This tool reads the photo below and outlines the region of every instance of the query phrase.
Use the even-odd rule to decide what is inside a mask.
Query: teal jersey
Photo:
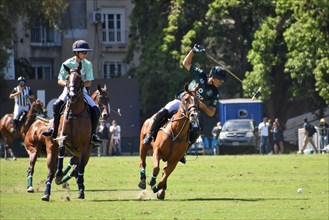
[[[216,107],[218,103],[220,95],[219,94],[218,89],[214,86],[207,83],[208,79],[207,75],[203,70],[192,65],[189,72],[193,78],[193,80],[189,83],[188,88],[190,91],[194,90],[198,83],[198,88],[196,92],[197,95],[201,101],[209,106]]]
[[[92,64],[91,62],[85,59],[81,61],[82,65],[82,69],[80,70],[81,76],[83,81],[90,81],[94,80]],[[62,64],[64,64],[70,68],[77,68],[79,65],[79,63],[75,61],[74,57],[68,59]],[[67,72],[62,65],[60,70],[59,72],[58,79],[61,80],[66,80]]]

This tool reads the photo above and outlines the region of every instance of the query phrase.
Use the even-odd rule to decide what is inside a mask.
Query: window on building
[[[104,79],[116,78],[121,76],[126,74],[126,65],[124,63],[120,62],[105,62],[103,68],[103,75]]]
[[[115,8],[111,9],[103,10],[104,21],[102,25],[103,39],[103,43],[116,44],[121,43],[121,44],[126,42],[125,37],[124,19],[125,19],[124,13],[124,9],[122,8]]]
[[[33,24],[31,30],[31,45],[34,46],[45,46],[49,45],[52,46],[57,45],[61,45],[61,41],[60,32],[54,28],[45,27],[42,23],[41,20],[36,18],[35,20],[34,18]]]
[[[51,61],[32,61],[33,74],[32,79],[53,79],[53,66]]]

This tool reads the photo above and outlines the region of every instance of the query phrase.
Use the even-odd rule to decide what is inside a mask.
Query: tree
[[[328,70],[328,30],[329,2],[324,0],[301,1],[287,0],[272,1],[268,0],[243,1],[239,0],[189,1],[145,1],[137,1],[132,15],[132,40],[137,43],[131,45],[128,60],[133,58],[133,52],[140,54],[140,66],[134,70],[141,82],[141,92],[142,116],[149,115],[157,110],[161,105],[169,100],[177,89],[188,79],[180,64],[183,58],[196,42],[206,47],[208,53],[214,57],[243,80],[243,84],[229,76],[221,90],[224,98],[243,97],[251,97],[258,87],[262,86],[262,94],[261,98],[266,104],[266,115],[284,119],[316,108],[325,106],[325,101],[329,101]],[[197,55],[193,61],[208,71],[215,64],[205,57]],[[295,109],[290,107],[297,104],[305,107]]]
[[[19,18],[23,18],[26,26],[31,25],[31,19],[34,17],[40,17],[45,22],[44,25],[50,27],[60,27],[60,23],[63,16],[64,11],[68,5],[67,0],[33,0],[29,1],[13,0],[2,0],[0,3],[0,44],[0,70],[4,68],[7,62],[8,58],[8,54],[7,49],[12,48],[15,43],[15,26]]]

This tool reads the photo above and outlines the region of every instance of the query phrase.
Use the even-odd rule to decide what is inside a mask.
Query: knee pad
[[[194,127],[190,128],[189,134],[189,138],[190,144],[196,143],[195,142],[199,136],[200,134],[200,128],[198,127]]]

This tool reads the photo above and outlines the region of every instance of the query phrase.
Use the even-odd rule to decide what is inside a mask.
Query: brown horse
[[[83,92],[84,88],[84,84],[82,80],[80,72],[81,68],[81,63],[79,63],[79,67],[72,69],[64,65],[65,70],[68,71],[66,87],[68,91],[68,100],[65,106],[64,113],[60,118],[59,131],[60,136],[56,139],[59,143],[58,154],[58,158],[52,153],[49,159],[51,165],[48,174],[46,182],[46,188],[42,200],[49,201],[51,189],[51,184],[54,177],[54,172],[56,169],[55,178],[56,184],[60,184],[63,177],[63,162],[65,150],[79,159],[77,167],[78,173],[77,182],[79,191],[78,198],[84,199],[84,178],[83,178],[85,167],[89,160],[92,148],[89,145],[91,138],[91,130],[92,128],[90,116],[87,106],[84,100],[84,96]],[[57,169],[53,166],[57,159]]]
[[[190,123],[194,123],[197,122],[199,115],[198,109],[199,101],[194,92],[189,92],[186,85],[185,87],[185,93],[182,98],[178,112],[158,131],[156,138],[150,145],[143,145],[142,141],[148,132],[152,118],[146,120],[143,125],[140,135],[140,182],[138,186],[142,189],[146,189],[146,175],[145,171],[146,165],[146,158],[148,151],[153,150],[153,160],[154,166],[152,178],[149,183],[151,186],[154,193],[158,192],[157,197],[160,199],[164,199],[167,185],[167,180],[169,176],[175,168],[177,164],[184,155],[190,145],[189,140],[189,131]],[[160,159],[167,162],[163,170],[162,178],[156,186],[156,178],[160,169]]]
[[[16,132],[12,133],[11,131],[13,127],[13,114],[8,114],[4,115],[2,119],[0,121],[0,133],[1,133],[5,143],[5,151],[13,155],[11,148],[11,146],[16,139],[21,138],[25,139],[25,135],[31,125],[35,120],[37,116],[37,114],[42,114],[46,113],[46,110],[42,102],[38,99],[36,99],[36,100],[32,102],[30,109],[28,112],[23,112],[21,116],[20,117],[18,128],[18,132]]]
[[[33,183],[33,176],[35,164],[38,156],[42,155],[47,156],[47,163],[49,171],[51,168],[56,166],[57,161],[53,161],[54,165],[50,162],[53,155],[57,156],[59,152],[55,150],[58,148],[57,142],[53,142],[51,137],[46,137],[41,134],[50,127],[48,126],[52,126],[53,120],[49,120],[40,118],[33,123],[28,131],[24,140],[25,149],[29,155],[30,160],[29,165],[27,172],[27,192],[34,192]],[[106,85],[102,88],[98,84],[98,89],[93,93],[91,97],[95,102],[97,106],[101,109],[101,119],[106,120],[109,116],[109,97]],[[72,157],[69,164],[65,170],[64,170],[63,174],[66,175],[70,168],[74,165],[76,165],[76,161],[78,161],[76,157]],[[64,182],[68,181],[71,177],[75,176],[75,169],[71,174],[67,176]]]

